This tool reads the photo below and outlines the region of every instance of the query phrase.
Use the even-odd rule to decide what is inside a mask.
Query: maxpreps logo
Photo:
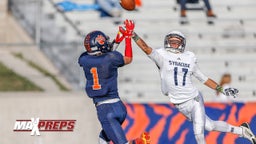
[[[47,132],[71,132],[74,130],[75,126],[75,124],[76,120],[41,120],[38,118],[32,118],[29,120],[16,120],[13,131],[16,132],[27,132],[31,131],[30,135],[40,135],[40,132],[46,131]]]

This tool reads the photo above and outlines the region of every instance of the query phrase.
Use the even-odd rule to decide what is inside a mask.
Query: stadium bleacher
[[[41,47],[37,50],[41,50],[59,70],[58,75],[64,75],[65,77],[73,87],[74,92],[52,92],[48,93],[20,92],[0,93],[1,99],[0,107],[3,116],[0,120],[4,125],[0,132],[1,136],[1,143],[32,143],[36,144],[51,143],[78,143],[97,143],[98,134],[100,127],[95,114],[95,107],[83,91],[85,79],[82,71],[77,64],[77,58],[83,50],[83,36],[90,31],[97,29],[101,30],[113,38],[115,37],[118,27],[111,18],[100,18],[98,12],[93,10],[81,11],[71,11],[62,13],[52,5],[64,0],[41,0],[41,14],[40,18],[41,26]],[[254,62],[256,61],[255,53],[256,51],[256,32],[255,28],[256,20],[255,12],[256,0],[238,0],[210,1],[218,17],[213,25],[208,24],[205,14],[200,11],[188,11],[188,16],[190,23],[186,25],[180,25],[178,7],[175,0],[143,0],[143,5],[139,10],[130,12],[124,11],[122,19],[133,19],[136,23],[136,32],[147,41],[148,44],[154,48],[163,46],[163,40],[166,33],[174,29],[180,30],[186,34],[187,38],[187,49],[195,52],[198,57],[199,66],[204,73],[218,82],[221,76],[224,72],[228,72],[232,74],[233,81],[232,84],[240,90],[240,94],[236,101],[256,101],[256,89],[254,85],[256,70]],[[168,98],[162,95],[158,71],[154,63],[133,43],[134,57],[133,63],[119,70],[119,90],[121,98],[128,103],[165,103],[169,104]],[[16,133],[11,130],[16,119],[28,119],[33,116],[37,116],[41,118],[60,119],[71,118],[77,120],[76,130],[72,133],[44,133],[39,137],[30,136],[28,132],[22,133]],[[36,26],[36,22],[38,9],[35,8],[37,0],[13,0],[20,11],[12,11],[12,13],[31,37],[35,38],[36,28],[29,29]],[[195,83],[203,94],[206,101],[215,101],[215,92],[195,80]],[[236,106],[229,108],[229,104],[227,104],[224,115],[231,115],[227,119],[233,122],[235,118],[231,116],[235,113],[241,113],[236,111]],[[6,37],[7,31],[0,31],[0,42],[9,42],[10,37]],[[71,0],[82,4],[92,4],[94,0]],[[30,41],[24,41],[25,37],[19,36],[22,41],[14,41],[16,45],[20,45],[21,42],[34,43]],[[34,55],[29,48],[23,47],[30,57],[39,57]],[[245,105],[246,109],[241,110],[242,115],[250,108]],[[123,52],[123,42],[117,50]],[[7,24],[5,22],[0,28],[5,29]],[[0,13],[0,18],[7,18]],[[165,117],[168,113],[163,111]],[[2,1],[0,1],[0,12],[1,8]],[[8,33],[13,32],[9,28]],[[11,35],[19,35],[17,32]],[[159,111],[156,111],[158,117]],[[44,66],[49,67],[43,63]],[[227,137],[222,135],[220,137]]]
[[[203,72],[218,82],[221,75],[225,72],[231,73],[233,77],[233,85],[240,89],[240,100],[244,101],[256,98],[254,94],[256,90],[253,86],[254,76],[256,70],[253,65],[256,58],[253,56],[256,51],[256,33],[255,28],[256,20],[256,16],[254,15],[256,3],[254,0],[248,0],[242,1],[238,0],[216,1],[211,1],[211,4],[218,17],[213,24],[208,24],[206,14],[202,11],[193,11],[191,10],[187,12],[189,24],[183,25],[179,24],[179,6],[176,1],[164,0],[159,1],[151,0],[143,1],[143,5],[136,11],[123,11],[122,20],[129,19],[133,19],[136,24],[135,30],[152,48],[162,47],[165,34],[174,29],[182,31],[187,37],[187,49],[195,52],[198,57],[199,65]],[[77,64],[77,59],[79,55],[83,50],[83,36],[87,33],[93,30],[102,30],[111,37],[114,38],[118,28],[111,18],[101,18],[97,10],[73,11],[62,12],[55,5],[63,0],[50,0],[48,1],[43,1],[42,8],[42,37],[47,44],[47,39],[51,43],[55,42],[58,44],[51,46],[47,45],[42,49],[55,64],[73,86],[75,90],[79,90],[83,89],[84,83],[83,73]],[[161,94],[159,76],[154,64],[149,60],[145,54],[140,51],[134,43],[134,60],[132,64],[120,70],[119,85],[120,94],[126,101],[168,101],[168,99]],[[197,85],[204,95],[212,95],[205,98],[208,100],[213,100],[215,95],[214,91],[201,84]],[[94,4],[93,0],[82,1],[80,0],[71,0],[75,3],[80,4]],[[118,50],[122,52],[123,43]]]

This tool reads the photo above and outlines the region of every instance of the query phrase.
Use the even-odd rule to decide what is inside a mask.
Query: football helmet
[[[100,31],[93,31],[86,35],[86,36],[84,40],[84,46],[86,50],[89,55],[95,55],[103,53],[107,53],[107,52],[111,51],[111,49],[109,45],[109,37],[102,32]]]
[[[175,53],[180,53],[178,52],[182,53],[184,52],[186,44],[186,39],[184,35],[185,34],[180,33],[182,32],[176,31],[172,31],[170,32],[165,36],[164,43],[164,48],[168,51]],[[175,48],[171,47],[170,42],[170,38],[173,37],[177,38],[181,40],[181,42],[178,48]]]

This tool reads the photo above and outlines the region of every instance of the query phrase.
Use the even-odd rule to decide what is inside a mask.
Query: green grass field
[[[0,64],[0,91],[42,91],[42,89],[27,79],[19,75],[18,75],[14,72],[1,63]]]
[[[46,70],[35,63],[29,60],[25,59],[21,53],[14,53],[14,57],[15,56],[19,58],[27,63],[33,68],[37,70],[46,76],[52,79],[57,85],[60,89],[60,90],[65,91],[69,91],[69,89],[58,80],[55,75],[54,75],[50,73]]]

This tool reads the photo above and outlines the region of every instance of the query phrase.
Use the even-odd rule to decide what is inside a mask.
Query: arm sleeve
[[[124,66],[125,63],[124,62],[123,56],[120,52],[116,51],[111,52],[113,53],[109,53],[110,55],[111,60],[113,65],[118,66],[116,67],[120,67]]]
[[[132,50],[131,38],[125,38],[125,56],[127,57],[131,57],[132,58],[133,57]]]
[[[158,68],[162,66],[163,64],[163,59],[160,54],[159,55],[158,49],[153,49],[152,52],[147,56],[153,61],[154,61]]]
[[[197,62],[195,62],[195,65],[193,74],[200,82],[205,83],[208,79],[208,77],[203,74],[199,68],[197,64]]]

